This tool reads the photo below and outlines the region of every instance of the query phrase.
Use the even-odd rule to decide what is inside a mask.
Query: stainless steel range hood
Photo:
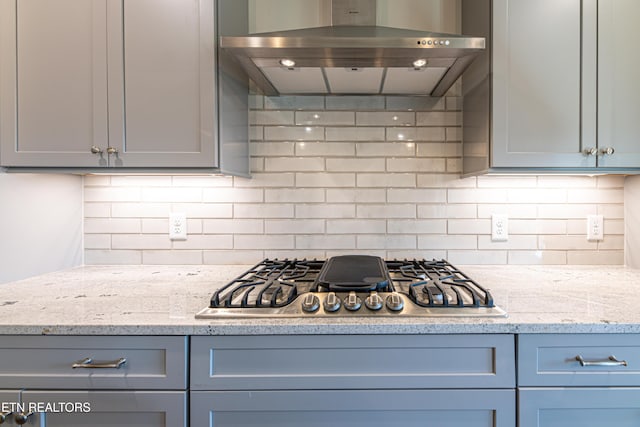
[[[332,0],[332,26],[238,36],[220,37],[219,46],[233,55],[240,63],[263,93],[270,96],[295,94],[344,95],[350,94],[391,95],[419,95],[442,96],[486,45],[484,38],[375,26],[375,0]]]

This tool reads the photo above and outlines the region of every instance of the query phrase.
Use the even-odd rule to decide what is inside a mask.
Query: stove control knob
[[[302,301],[302,310],[309,313],[314,312],[318,310],[320,304],[319,299],[316,295],[312,294],[307,294]]]
[[[323,304],[325,311],[330,312],[335,312],[340,309],[341,303],[340,299],[336,296],[335,292],[330,292],[325,299]]]
[[[379,296],[377,292],[371,292],[371,293],[365,300],[365,306],[369,309],[374,311],[379,310],[382,308],[383,304],[383,299]]]
[[[344,303],[344,307],[348,310],[353,311],[357,311],[361,306],[362,301],[361,300],[356,294],[356,293],[352,291],[353,292],[349,292],[348,296],[345,298]]]
[[[400,311],[402,310],[404,306],[404,302],[402,297],[396,292],[392,292],[386,299],[386,305],[389,310],[394,311]]]

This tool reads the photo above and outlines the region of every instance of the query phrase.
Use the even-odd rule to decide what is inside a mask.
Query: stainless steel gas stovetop
[[[506,317],[506,312],[494,304],[491,293],[445,260],[383,260],[378,257],[363,255],[343,255],[324,260],[270,259],[264,260],[214,293],[208,307],[196,314],[197,319],[233,318],[308,317],[377,317],[381,316],[444,317]]]

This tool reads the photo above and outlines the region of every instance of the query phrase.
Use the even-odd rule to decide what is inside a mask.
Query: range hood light
[[[289,68],[293,68],[295,65],[295,61],[288,59],[284,58],[279,61],[279,63],[283,66]]]
[[[427,60],[425,59],[418,59],[413,62],[413,66],[416,68],[420,68],[424,67],[427,63]]]

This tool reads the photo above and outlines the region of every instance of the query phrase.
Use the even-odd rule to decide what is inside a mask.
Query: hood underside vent
[[[366,25],[335,25],[314,28],[238,36],[220,37],[219,47],[233,55],[264,94],[272,96],[281,95],[350,95],[410,95],[443,96],[478,54],[485,49],[485,38]]]

